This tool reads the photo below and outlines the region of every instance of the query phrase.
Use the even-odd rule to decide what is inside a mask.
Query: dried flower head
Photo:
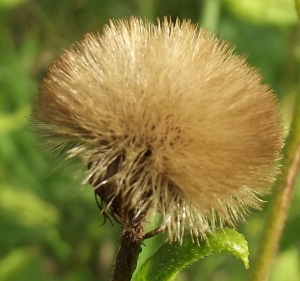
[[[247,65],[244,58],[234,54],[231,46],[202,29],[198,31],[196,26],[187,21],[173,23],[166,19],[156,25],[135,18],[129,20],[111,21],[102,34],[89,34],[72,48],[63,52],[50,68],[41,86],[37,102],[33,110],[32,117],[34,125],[56,152],[64,149],[68,158],[80,157],[87,167],[85,183],[90,182],[99,198],[105,214],[124,221],[130,216],[144,211],[150,214],[161,213],[163,226],[167,228],[170,239],[181,239],[184,229],[196,236],[201,236],[226,222],[232,224],[242,217],[248,206],[259,207],[260,201],[256,195],[265,194],[277,173],[276,164],[282,144],[282,131],[280,115],[275,95],[267,85],[261,84],[261,77],[256,70]]]

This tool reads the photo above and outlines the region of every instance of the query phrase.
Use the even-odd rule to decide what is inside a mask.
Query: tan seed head
[[[58,150],[64,147],[68,158],[80,157],[87,168],[85,182],[90,182],[106,207],[106,211],[116,218],[125,219],[132,212],[146,211],[152,214],[158,212],[162,214],[163,224],[168,230],[170,239],[181,239],[184,229],[188,228],[193,235],[200,236],[225,223],[233,223],[242,217],[248,206],[259,207],[260,201],[257,196],[265,193],[273,182],[278,171],[276,165],[282,145],[282,131],[281,120],[276,98],[269,86],[261,84],[261,77],[255,69],[247,65],[243,57],[233,54],[232,46],[201,29],[186,21],[173,23],[166,19],[156,25],[136,18],[128,20],[112,21],[104,29],[103,34],[89,34],[72,48],[64,51],[52,65],[41,85],[37,102],[33,110],[32,119],[39,133],[43,135],[54,149]]]

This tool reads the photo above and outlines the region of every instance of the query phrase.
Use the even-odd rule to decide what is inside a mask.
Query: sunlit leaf
[[[297,15],[295,8],[295,4],[294,0],[223,0],[227,5],[228,9],[238,17],[259,24],[284,25],[289,25],[296,24],[298,20]]]
[[[39,198],[33,193],[19,190],[17,191],[13,188],[9,188],[9,186],[1,185],[0,188],[0,209],[11,212],[19,223],[24,226],[38,228],[47,228],[52,227],[58,223],[59,217],[59,212],[55,207],[48,203],[43,201]]]
[[[4,7],[13,8],[23,3],[24,2],[28,1],[26,0],[0,0],[0,7]]]

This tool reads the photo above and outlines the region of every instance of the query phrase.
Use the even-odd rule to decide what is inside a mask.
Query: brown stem
[[[276,254],[291,202],[296,180],[300,167],[300,93],[299,91],[295,104],[295,110],[293,115],[293,119],[283,152],[282,169],[282,173],[275,187],[271,202],[270,203],[267,218],[256,259],[253,267],[252,268],[252,273],[250,277],[250,281],[264,281],[268,280],[272,264]]]
[[[275,257],[286,219],[291,202],[297,176],[299,170],[300,162],[300,143],[294,156],[289,167],[286,177],[278,187],[277,186],[278,190],[274,199],[270,210],[268,214],[268,218],[267,220],[268,224],[262,236],[260,249],[255,263],[253,269],[250,281],[267,281],[270,273],[271,266]]]
[[[126,222],[124,222],[121,234],[119,246],[115,261],[114,268],[112,275],[111,281],[130,281],[132,277],[133,273],[136,268],[138,257],[141,251],[141,245],[144,239],[145,231],[145,225],[146,213],[141,213],[138,217],[130,219]]]
[[[156,235],[165,231],[165,226],[161,226],[159,227],[154,229],[154,230],[147,232],[144,236],[144,240],[151,238]]]

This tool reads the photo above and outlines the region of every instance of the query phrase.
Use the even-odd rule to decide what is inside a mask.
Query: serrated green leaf
[[[247,268],[249,267],[248,262],[248,245],[243,235],[232,229],[226,229],[222,230],[218,230],[214,235],[209,235],[206,241],[202,241],[200,246],[189,236],[184,237],[182,244],[178,242],[166,243],[160,247],[158,251],[143,264],[133,280],[136,281],[169,281],[174,280],[179,271],[186,267],[190,264],[206,256],[224,252],[234,256],[242,260]]]

